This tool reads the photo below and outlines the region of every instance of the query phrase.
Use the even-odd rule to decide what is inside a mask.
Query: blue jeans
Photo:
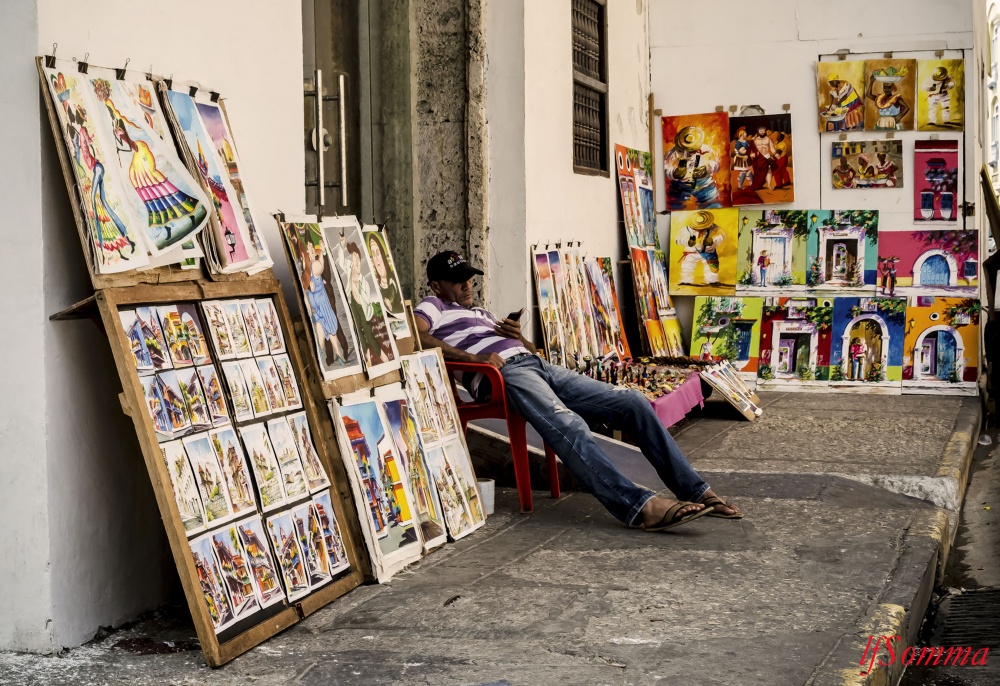
[[[637,441],[644,456],[653,466],[664,483],[679,499],[697,501],[710,488],[693,469],[659,420],[646,398],[639,391],[621,389],[549,363],[534,355],[525,355],[511,359],[501,369],[508,398],[568,468],[616,518],[630,526],[634,524],[642,508],[655,494],[648,489],[638,486],[621,474],[596,442],[586,420],[606,422],[616,429],[625,431]]]

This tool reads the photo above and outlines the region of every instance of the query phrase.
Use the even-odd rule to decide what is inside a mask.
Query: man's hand
[[[519,321],[508,319],[504,319],[497,323],[495,330],[497,334],[509,338],[520,340],[521,338],[521,327]]]
[[[505,364],[505,360],[496,353],[491,353],[484,355],[477,355],[477,362],[491,365],[498,369],[502,368]]]

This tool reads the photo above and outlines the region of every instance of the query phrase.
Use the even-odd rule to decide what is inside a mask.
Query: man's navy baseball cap
[[[484,272],[469,265],[459,253],[452,251],[444,251],[433,256],[427,263],[426,271],[428,281],[445,281],[453,283],[462,283],[477,275],[482,276]]]

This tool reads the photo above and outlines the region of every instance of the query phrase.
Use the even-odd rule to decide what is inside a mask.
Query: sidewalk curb
[[[920,627],[931,597],[946,542],[955,535],[947,512],[939,509],[916,513],[902,541],[903,548],[894,570],[875,606],[859,622],[855,633],[845,637],[828,658],[826,667],[819,670],[809,685],[814,686],[885,686],[898,683],[904,671],[903,655],[905,650],[916,645]],[[871,653],[864,655],[870,637],[892,637],[891,654],[882,641],[873,660]]]

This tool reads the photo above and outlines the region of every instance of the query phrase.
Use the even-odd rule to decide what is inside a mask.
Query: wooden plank
[[[358,550],[364,550],[360,530],[350,494],[350,486],[335,436],[332,440],[327,427],[332,428],[332,421],[324,404],[320,408],[308,382],[302,381],[300,388],[303,396],[302,401],[311,427],[322,440],[314,438],[321,461],[331,481],[331,493],[336,492],[340,497],[331,498],[337,521],[342,524],[342,535],[351,569],[364,571],[369,565],[366,552],[363,557],[358,554]],[[274,298],[281,324],[289,339],[294,335],[291,317],[281,289],[276,287]],[[304,378],[301,352],[299,346],[293,344],[293,340],[286,340],[287,351],[300,380]],[[344,503],[350,503],[351,517],[345,513]],[[355,585],[361,584],[360,574]]]
[[[96,296],[92,295],[49,316],[50,321],[58,321],[91,318],[99,314],[96,305]]]
[[[361,584],[363,580],[362,572],[353,567],[351,573],[335,581],[301,600],[297,605],[300,616],[304,618],[310,615],[346,593]]]
[[[300,621],[301,616],[295,607],[288,607],[280,613],[229,640],[218,647],[218,664],[209,663],[211,667],[219,667],[248,651],[268,639]]]
[[[95,290],[112,287],[120,287],[143,283],[163,283],[194,280],[202,277],[201,269],[183,270],[176,266],[168,266],[140,271],[135,271],[112,274],[101,274],[96,271],[95,258],[87,224],[82,208],[85,201],[81,193],[66,146],[62,129],[49,89],[44,70],[44,57],[38,56],[36,62],[45,109],[54,138],[55,146],[60,166],[69,195],[70,203],[79,238],[83,249],[91,282]]]
[[[291,319],[278,282],[272,277],[257,279],[214,282],[200,281],[156,285],[142,284],[100,291],[93,297],[109,339],[123,389],[119,397],[123,412],[132,418],[174,559],[206,662],[210,666],[217,668],[363,583],[368,556],[360,554],[356,541],[361,540],[355,532],[358,524],[349,493],[349,485],[338,451],[325,430],[333,424],[319,415],[326,416],[326,408],[318,406],[307,382]],[[299,382],[303,405],[314,434],[317,451],[331,481],[331,500],[351,567],[341,578],[221,644],[215,632],[201,589],[187,537],[174,496],[169,474],[161,453],[155,430],[147,412],[134,409],[145,407],[144,393],[135,368],[130,345],[120,324],[119,308],[145,304],[162,304],[209,299],[247,298],[272,296],[286,339],[286,348]]]
[[[152,422],[147,413],[132,412],[132,419],[151,481],[179,577],[186,596],[194,625],[207,662],[211,667],[222,664],[219,644],[201,589],[187,537],[173,493],[172,483],[160,450]],[[123,388],[123,394],[128,406],[132,408],[145,407],[144,394],[134,364],[130,346],[120,323],[117,304],[113,292],[97,292],[96,297]]]

